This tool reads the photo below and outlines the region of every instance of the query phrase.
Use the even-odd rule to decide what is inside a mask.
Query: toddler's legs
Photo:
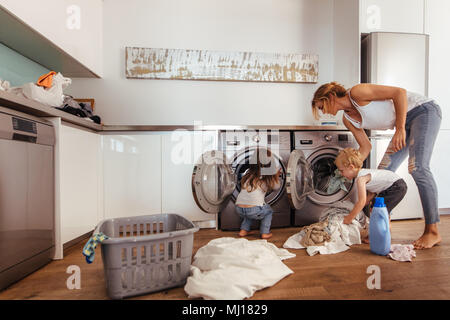
[[[266,204],[262,208],[262,210],[260,214],[262,217],[260,227],[261,238],[265,239],[269,239],[272,235],[270,232],[271,223],[272,219],[273,211],[270,206]]]

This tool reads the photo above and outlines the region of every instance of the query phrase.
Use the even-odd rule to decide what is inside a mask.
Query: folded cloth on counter
[[[50,71],[50,72],[39,77],[37,82],[36,84],[47,89],[52,87],[53,79],[53,75],[54,77],[57,73],[54,71]]]
[[[415,247],[411,244],[406,245],[398,244],[392,244],[390,248],[390,252],[388,255],[391,259],[404,262],[406,261],[411,262],[413,257],[417,257],[414,248]]]
[[[223,237],[211,241],[206,245],[200,248],[195,255],[191,268],[191,273],[187,280],[184,290],[190,298],[201,298],[209,300],[238,300],[250,297],[258,290],[272,286],[285,277],[294,272],[281,261],[296,256],[285,249],[281,249],[266,240],[256,240],[250,241],[244,238]]]
[[[39,86],[34,83],[27,83],[18,88],[15,88],[14,93],[19,94],[23,94],[26,98],[34,100],[47,105],[55,107],[61,105],[63,101],[63,89],[70,85],[72,80],[69,78],[63,77],[62,73],[58,73],[52,77],[52,82],[51,87],[47,88]]]
[[[350,212],[354,205],[349,201],[340,201],[332,204],[325,212],[324,221],[328,222],[327,225],[323,230],[329,234],[330,239],[326,241],[322,244],[318,243],[311,243],[311,245],[303,245],[310,243],[307,241],[303,241],[303,239],[307,234],[308,228],[304,228],[299,232],[288,238],[288,240],[283,244],[283,248],[300,249],[306,248],[307,253],[312,256],[318,253],[323,254],[333,254],[348,250],[350,245],[357,244],[361,244],[360,230],[364,227],[356,218],[348,225],[343,223],[344,217]],[[361,211],[358,216],[365,215]]]
[[[95,234],[88,240],[83,249],[82,253],[86,258],[86,262],[90,264],[94,261],[95,253],[95,248],[97,247],[98,243],[100,243],[109,238],[109,237],[104,234],[100,232]]]

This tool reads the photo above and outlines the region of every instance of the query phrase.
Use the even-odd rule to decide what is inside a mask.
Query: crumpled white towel
[[[391,244],[390,252],[388,255],[391,259],[399,261],[407,261],[411,262],[413,257],[417,257],[414,248],[415,247],[411,244],[406,245],[398,244]]]
[[[258,290],[272,286],[280,280],[294,272],[281,261],[296,256],[285,249],[280,249],[265,240],[257,240],[249,241],[244,238],[223,237],[211,241],[196,252],[191,268],[191,274],[188,278],[184,289],[190,298],[201,297],[208,300],[212,299],[219,300],[238,300],[250,297]]]
[[[362,226],[358,219],[354,219],[350,225],[343,224],[343,219],[348,214],[337,213],[328,215],[328,228],[330,232],[331,240],[323,245],[321,246],[310,246],[306,248],[307,253],[312,256],[318,253],[323,254],[333,254],[348,250],[350,245],[357,244],[361,244],[360,229]],[[305,233],[303,230],[302,231],[290,237],[283,245],[284,248],[300,249],[305,248],[299,243]],[[342,201],[333,204],[327,211],[332,212],[342,212],[342,210],[336,210],[339,209],[345,209],[348,213],[353,206],[353,203],[346,201]],[[362,211],[358,217],[362,214]]]

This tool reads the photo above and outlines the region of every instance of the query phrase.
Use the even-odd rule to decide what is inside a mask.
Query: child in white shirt
[[[351,224],[353,219],[362,211],[365,206],[369,204],[374,197],[383,197],[390,218],[391,212],[403,198],[407,191],[407,186],[405,181],[393,171],[382,169],[362,169],[363,162],[358,151],[352,148],[347,148],[340,151],[335,161],[335,163],[342,176],[350,180],[355,179],[355,183],[358,191],[358,199],[350,213],[345,217],[343,222],[346,224]]]

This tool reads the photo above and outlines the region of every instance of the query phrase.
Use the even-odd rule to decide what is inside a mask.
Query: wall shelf
[[[1,43],[24,56],[50,70],[61,72],[64,76],[74,78],[101,78],[96,73],[92,71],[66,52],[24,22],[2,6],[0,6],[0,43]]]

